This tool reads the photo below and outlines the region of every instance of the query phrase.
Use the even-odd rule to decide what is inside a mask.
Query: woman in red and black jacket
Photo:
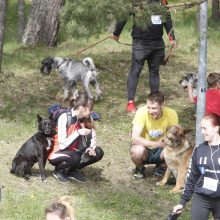
[[[55,166],[55,170],[53,174],[56,179],[61,182],[67,182],[71,179],[77,180],[79,182],[86,182],[87,178],[79,170],[102,159],[104,154],[102,149],[96,146],[96,135],[93,123],[90,114],[92,110],[94,103],[93,99],[89,98],[84,94],[80,94],[76,99],[71,102],[71,123],[67,128],[68,122],[68,117],[67,113],[64,113],[59,116],[56,127],[56,133],[53,138],[54,138],[54,142],[53,147],[49,154],[48,159],[51,165]],[[82,155],[87,155],[83,160]]]

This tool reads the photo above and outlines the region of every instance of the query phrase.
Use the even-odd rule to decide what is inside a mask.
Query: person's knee
[[[142,160],[147,158],[147,152],[144,146],[136,145],[135,145],[131,147],[130,152],[130,156],[132,160],[137,160],[135,159]]]
[[[104,152],[102,148],[98,147],[97,146],[95,150],[96,154],[96,157],[95,155],[94,159],[96,162],[100,160],[101,160],[104,155]]]
[[[160,155],[160,158],[163,162],[165,160],[164,155],[164,151],[162,151]]]

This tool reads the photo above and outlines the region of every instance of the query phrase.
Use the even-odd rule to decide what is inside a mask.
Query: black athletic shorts
[[[151,149],[147,149],[148,153],[148,157],[144,162],[144,164],[157,164],[165,162],[163,161],[165,160],[161,160],[160,157],[161,154],[163,149],[158,147],[159,148]]]

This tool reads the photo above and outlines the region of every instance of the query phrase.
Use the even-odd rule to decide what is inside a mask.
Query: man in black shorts
[[[130,151],[131,159],[136,166],[134,174],[134,178],[139,179],[144,179],[144,174],[145,164],[156,164],[156,168],[153,175],[161,176],[164,174],[164,170],[162,166],[163,162],[165,166],[163,151],[164,143],[162,140],[168,128],[173,125],[178,124],[178,117],[176,111],[168,107],[164,107],[164,95],[160,92],[151,92],[147,97],[147,101],[146,105],[138,109],[132,122],[133,126],[132,131],[132,145]]]

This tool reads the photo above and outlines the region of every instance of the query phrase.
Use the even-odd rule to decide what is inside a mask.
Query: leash
[[[80,51],[79,51],[72,56],[75,57],[79,55],[79,54],[92,47],[112,37],[110,36],[109,36],[105,38],[99,41],[98,41],[95,43],[85,48]]]
[[[163,63],[161,64],[165,66],[168,61],[170,56],[171,56],[173,50],[173,46],[171,46],[167,55],[164,59]]]
[[[122,42],[118,41],[116,42],[123,45],[132,46],[132,44]]]
[[[88,49],[95,46],[96,45],[112,37],[110,36],[108,36],[103,39],[99,41],[98,41],[91,45],[81,50],[74,54],[73,53],[73,57],[76,57],[83,52]],[[173,47],[171,47],[168,54],[165,58],[163,62],[163,65],[167,65],[166,64],[172,52]],[[121,42],[117,41],[117,43],[122,44],[128,46],[132,46],[132,44]],[[167,47],[169,46],[164,46]]]

